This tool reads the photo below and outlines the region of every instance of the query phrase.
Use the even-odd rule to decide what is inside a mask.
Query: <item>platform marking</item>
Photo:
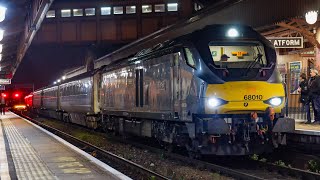
[[[82,150],[76,147],[63,139],[52,133],[31,122],[28,120],[17,115],[13,114],[13,115],[24,120],[28,123],[30,124],[54,138],[66,146],[83,156],[88,159],[88,160],[104,170],[112,174],[116,177],[122,180],[132,180],[131,178],[122,173],[106,164],[94,157],[88,154]]]
[[[4,129],[9,143],[10,150],[12,155],[16,170],[18,179],[46,179],[50,180],[55,179],[50,171],[45,164],[37,154],[37,153],[34,149],[24,137],[18,131],[9,119],[3,120]]]
[[[0,123],[0,179],[7,180],[11,180],[11,178],[9,172],[8,161],[7,159],[6,148],[4,136],[2,125],[1,121]]]

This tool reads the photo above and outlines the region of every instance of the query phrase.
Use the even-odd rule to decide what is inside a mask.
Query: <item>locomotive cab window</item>
[[[193,55],[189,48],[184,48],[184,52],[186,60],[186,63],[193,68],[195,68],[195,63]]]
[[[213,42],[209,44],[209,47],[214,64],[218,67],[233,68],[261,68],[266,66],[267,64],[265,53],[263,45],[258,42],[231,42],[233,43],[227,42]]]

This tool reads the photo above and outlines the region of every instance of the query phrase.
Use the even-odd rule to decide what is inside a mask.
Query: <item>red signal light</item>
[[[7,94],[3,93],[0,95],[5,98],[7,97]]]
[[[18,98],[20,95],[21,94],[16,93],[15,92],[14,97]]]

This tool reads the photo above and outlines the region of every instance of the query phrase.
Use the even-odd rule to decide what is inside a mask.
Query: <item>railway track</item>
[[[148,146],[138,143],[134,143],[130,142],[134,146],[151,151],[151,152],[160,153],[172,159],[201,169],[205,169],[211,171],[218,172],[223,175],[229,176],[236,179],[252,179],[256,180],[267,179],[320,179],[320,174],[289,167],[285,167],[263,162],[250,160],[238,160],[230,159],[230,162],[225,160],[210,159],[206,162],[198,160],[191,159],[185,156],[173,153],[170,153],[158,148]],[[172,177],[167,177],[157,173],[131,161],[127,160],[112,153],[104,150],[91,144],[76,138],[55,128],[48,126],[25,115],[20,114],[25,118],[50,131],[68,141],[87,152],[93,155],[102,161],[110,165],[134,179],[148,179],[152,178],[157,179],[172,179]],[[122,140],[125,143],[129,143],[128,141]],[[241,166],[236,166],[237,163]]]
[[[204,161],[196,160],[190,158],[179,154],[174,153],[164,152],[160,149],[148,146],[142,144],[134,143],[133,145],[141,148],[148,149],[151,151],[159,153],[164,153],[167,157],[190,164],[192,166],[198,167],[204,169],[212,170],[221,172],[222,174],[226,174],[232,177],[243,179],[292,179],[315,180],[320,179],[320,174],[308,171],[290,167],[278,165],[271,163],[254,160],[245,157],[241,158],[230,157],[228,158],[222,157],[218,157],[208,158]],[[248,176],[245,175],[250,175],[250,177]],[[232,171],[228,170],[232,169]]]
[[[21,114],[18,115],[20,115],[26,119],[51,132],[83,150],[88,153],[92,155],[103,162],[104,162],[110,165],[114,168],[124,173],[133,179],[149,179],[166,180],[171,179],[162,175],[152,171],[140,165],[126,159],[104,150],[96,146],[63,132],[57,129],[44,124],[29,117]]]

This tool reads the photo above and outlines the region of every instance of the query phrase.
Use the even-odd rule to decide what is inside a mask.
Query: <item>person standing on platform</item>
[[[306,124],[310,124],[311,122],[310,102],[309,98],[308,83],[305,73],[301,73],[300,76],[300,80],[298,92],[300,92],[301,95],[300,96],[299,102],[302,104],[302,112],[306,112],[307,117],[307,121]]]
[[[309,87],[309,96],[310,100],[312,103],[313,108],[314,112],[314,117],[315,119],[314,124],[320,124],[320,78],[318,75],[318,70],[314,69],[311,69],[310,72],[310,79],[308,83]]]
[[[4,98],[1,94],[1,102],[0,106],[1,110],[1,115],[5,115],[5,106],[6,108],[5,100],[5,96]]]

